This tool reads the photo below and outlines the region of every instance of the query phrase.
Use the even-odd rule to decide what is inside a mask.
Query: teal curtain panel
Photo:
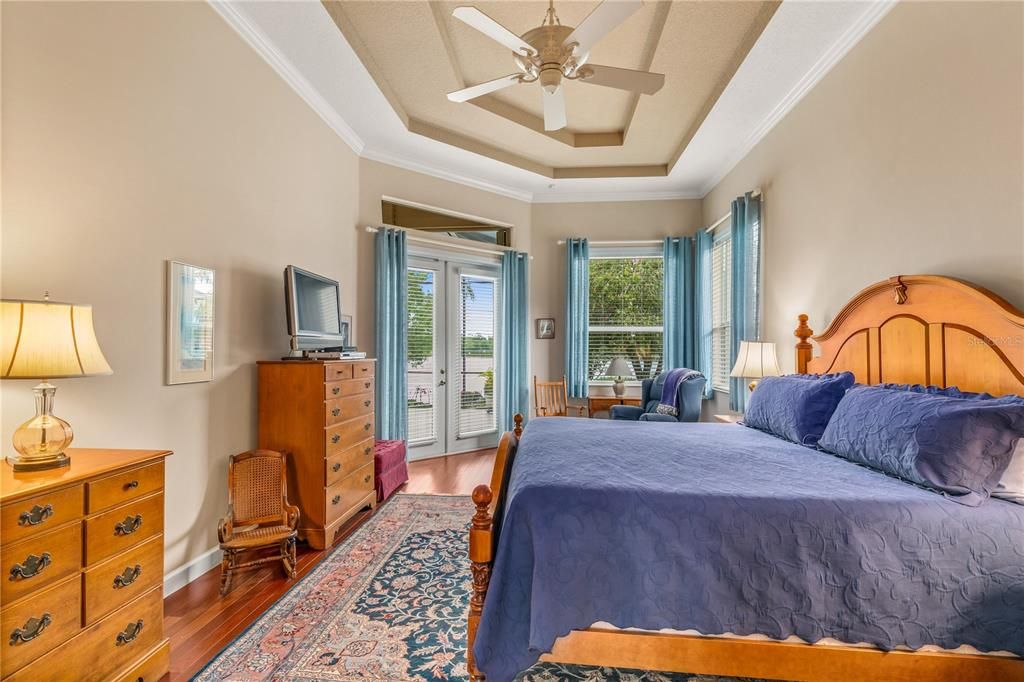
[[[695,328],[694,335],[697,344],[695,368],[702,372],[706,378],[704,389],[705,400],[713,397],[712,376],[712,255],[713,234],[706,230],[699,230],[694,238],[695,262],[694,280],[695,284]]]
[[[376,355],[377,359],[376,378],[376,435],[378,439],[405,440],[407,436],[407,351],[408,307],[407,273],[408,263],[406,233],[402,230],[380,228],[375,236],[375,261]]]
[[[529,413],[529,392],[527,351],[529,339],[528,298],[528,254],[510,251],[502,255],[500,296],[501,308],[501,342],[499,346],[499,360],[497,377],[498,393],[498,430],[504,432],[514,428],[513,416],[517,413],[522,414],[525,420]]]
[[[588,392],[588,363],[589,347],[588,343],[589,311],[589,251],[587,239],[569,239],[566,243],[567,261],[565,355],[565,369],[569,396],[579,398],[586,397]]]
[[[732,256],[730,358],[733,363],[739,351],[740,342],[744,340],[759,340],[760,253],[761,199],[748,192],[732,202],[732,221],[731,226]],[[730,409],[741,412],[745,409],[747,394],[747,380],[743,378],[730,378]]]
[[[698,309],[694,237],[665,238],[663,245],[664,276],[663,287],[663,347],[664,369],[680,368],[699,369],[697,313]]]

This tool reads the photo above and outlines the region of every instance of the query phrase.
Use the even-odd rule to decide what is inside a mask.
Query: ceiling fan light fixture
[[[549,93],[554,94],[558,89],[561,83],[562,76],[561,69],[557,68],[543,68],[540,72],[539,79],[542,88]]]

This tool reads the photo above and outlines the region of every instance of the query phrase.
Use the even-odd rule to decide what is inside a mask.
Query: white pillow
[[[1010,464],[1000,480],[996,490],[990,494],[995,497],[1024,505],[1024,438],[1020,438],[1017,442]]]

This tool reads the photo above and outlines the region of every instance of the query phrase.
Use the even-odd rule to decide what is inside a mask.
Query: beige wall
[[[531,206],[525,202],[363,158],[359,162],[360,183],[359,204],[359,270],[358,279],[361,292],[368,292],[360,296],[355,324],[360,345],[371,352],[374,347],[374,264],[373,235],[364,231],[366,226],[381,225],[381,200],[385,196],[449,211],[457,212],[511,225],[512,248],[525,251],[531,250]]]
[[[808,312],[812,328],[821,331],[858,289],[894,274],[931,273],[965,278],[998,292],[1019,307],[1024,307],[1024,224],[1022,160],[1024,156],[1024,80],[1021,27],[1024,22],[1022,3],[903,3],[892,10],[752,151],[704,200],[704,220],[709,223],[728,211],[730,199],[758,186],[765,191],[765,337],[778,343],[784,370],[793,370],[792,336],[797,314]]]
[[[701,200],[665,201],[538,204],[533,205],[531,218],[532,244],[530,311],[531,321],[543,317],[553,317],[556,321],[556,338],[552,340],[537,340],[531,328],[531,373],[541,378],[556,378],[564,374],[565,247],[557,244],[558,240],[583,237],[593,240],[642,240],[691,235],[701,227]]]
[[[114,376],[60,381],[55,411],[74,425],[77,446],[173,449],[167,464],[166,568],[169,572],[216,545],[216,520],[226,511],[226,457],[256,445],[255,360],[279,356],[288,349],[283,306],[283,267],[292,262],[341,280],[346,307],[356,303],[356,240],[358,161],[348,147],[205,3],[3,3],[2,295],[38,299],[46,289],[57,299],[93,304],[99,338]],[[216,379],[211,383],[164,386],[165,260],[176,259],[216,268]],[[32,415],[31,381],[2,383],[3,426],[0,449],[8,453],[14,427]]]

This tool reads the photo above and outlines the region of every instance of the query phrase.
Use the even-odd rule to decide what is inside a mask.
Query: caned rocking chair
[[[229,591],[235,570],[280,560],[287,578],[294,578],[296,574],[296,541],[299,510],[287,501],[287,471],[285,454],[269,450],[254,450],[231,456],[228,469],[228,515],[220,521],[218,532],[222,557],[221,595]],[[276,546],[279,553],[242,563],[238,562],[239,556],[245,552]]]

